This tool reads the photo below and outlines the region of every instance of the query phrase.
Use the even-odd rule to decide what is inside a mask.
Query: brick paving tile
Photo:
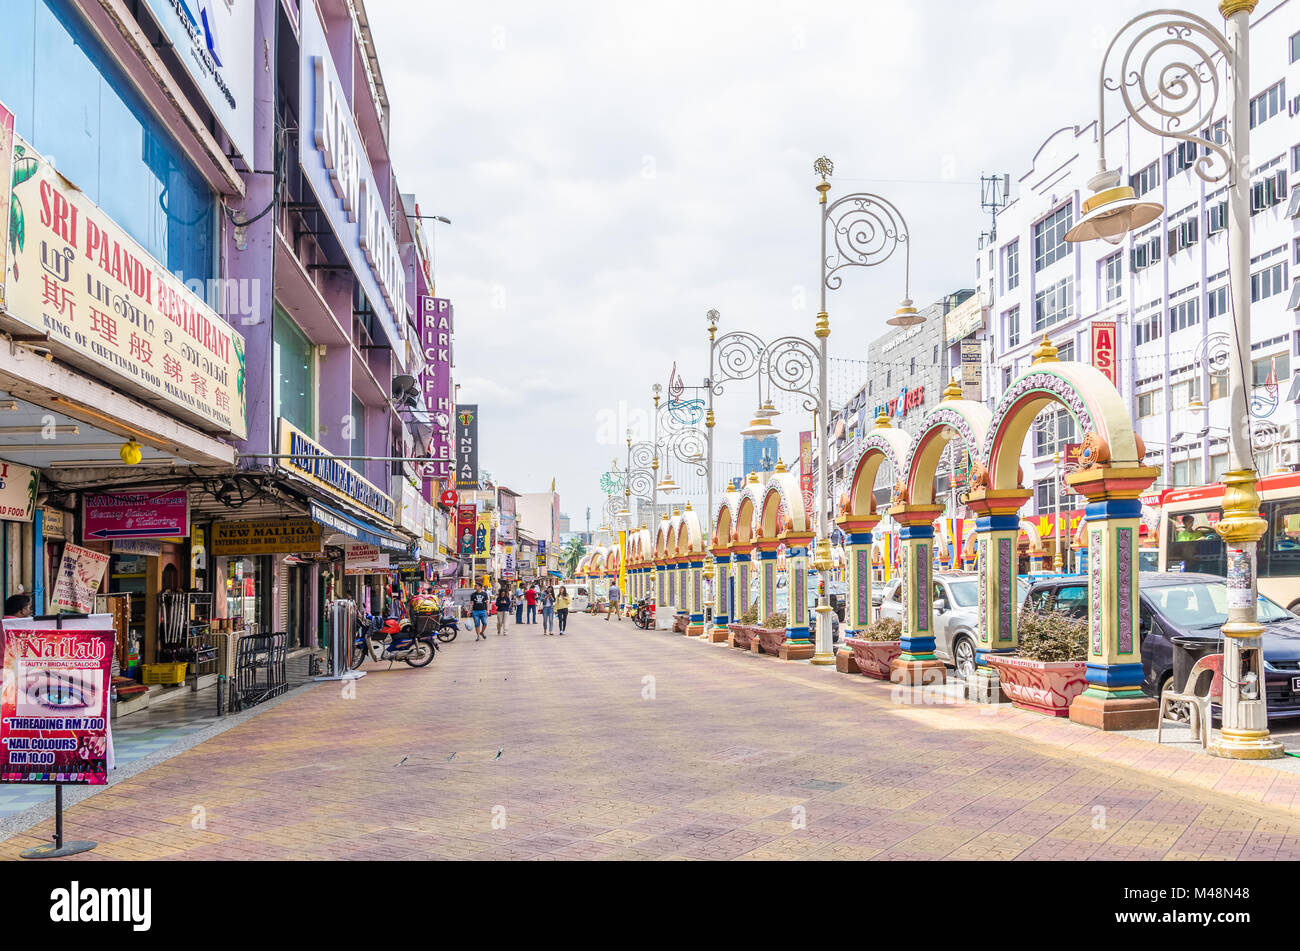
[[[1003,706],[994,709],[898,691],[888,684],[636,631],[578,616],[563,641],[528,635],[481,644],[454,642],[424,671],[375,668],[346,700],[333,684],[305,690],[271,710],[67,809],[67,833],[101,843],[77,861],[219,859],[656,860],[927,859],[1279,859],[1300,859],[1300,776],[1093,730]],[[9,858],[53,834],[49,820],[0,843],[0,857]],[[427,716],[431,704],[458,711],[430,734],[412,735],[406,724]],[[644,675],[655,676],[656,700],[642,699]],[[791,730],[791,724],[817,724],[817,730]]]

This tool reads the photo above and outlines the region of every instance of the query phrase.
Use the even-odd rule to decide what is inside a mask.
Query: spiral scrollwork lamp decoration
[[[1174,159],[1207,183],[1226,182],[1229,298],[1227,345],[1207,342],[1197,363],[1215,376],[1220,365],[1226,372],[1230,469],[1224,474],[1223,517],[1213,526],[1227,550],[1227,619],[1224,626],[1223,730],[1209,745],[1210,752],[1227,758],[1258,759],[1284,756],[1283,746],[1268,735],[1267,694],[1261,687],[1263,627],[1257,617],[1256,549],[1268,525],[1261,517],[1253,451],[1263,430],[1251,416],[1268,415],[1270,393],[1251,393],[1248,361],[1252,342],[1250,286],[1250,17],[1258,0],[1218,0],[1225,29],[1193,13],[1167,8],[1131,18],[1108,45],[1100,69],[1097,174],[1087,183],[1094,193],[1083,203],[1083,217],[1064,237],[1072,242],[1098,238],[1118,244],[1126,234],[1160,218],[1164,210],[1160,203],[1140,201],[1133,188],[1122,184],[1120,169],[1108,169],[1105,150],[1107,94],[1118,94],[1130,121],[1146,132],[1181,143]],[[1222,98],[1226,122],[1223,131],[1212,121]]]

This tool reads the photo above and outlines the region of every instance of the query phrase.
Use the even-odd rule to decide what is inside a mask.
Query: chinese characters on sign
[[[74,361],[87,365],[147,397],[162,398],[173,409],[207,427],[241,438],[247,435],[245,415],[245,362],[243,338],[177,278],[151,257],[81,192],[63,178],[20,138],[15,140],[11,215],[23,224],[11,238],[4,293],[6,314],[44,334]]]

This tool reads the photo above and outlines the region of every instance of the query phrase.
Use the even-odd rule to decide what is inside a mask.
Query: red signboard
[[[457,537],[458,541],[456,549],[461,556],[473,556],[475,551],[475,537],[477,518],[477,512],[475,504],[460,504],[457,508]]]
[[[1091,325],[1092,355],[1093,365],[1103,373],[1112,384],[1118,387],[1117,364],[1117,346],[1116,321],[1093,321]]]
[[[440,496],[440,501],[443,506],[451,509],[457,506],[459,499],[458,493],[453,489],[447,489],[442,492]]]
[[[811,514],[814,510],[814,482],[812,468],[812,431],[802,431],[799,436],[800,450],[800,485],[805,511]]]
[[[187,491],[183,489],[175,491],[130,493],[89,493],[85,496],[83,522],[83,536],[86,541],[143,538],[185,537],[189,535],[189,512]]]

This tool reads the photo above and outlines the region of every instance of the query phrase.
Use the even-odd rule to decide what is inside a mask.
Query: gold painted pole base
[[[1272,738],[1267,730],[1235,730],[1223,729],[1217,737],[1211,739],[1208,745],[1208,751],[1213,755],[1224,758],[1245,760],[1276,759],[1285,756],[1285,748],[1282,743]]]
[[[832,653],[815,653],[810,660],[811,664],[819,666],[836,666],[836,655]]]

